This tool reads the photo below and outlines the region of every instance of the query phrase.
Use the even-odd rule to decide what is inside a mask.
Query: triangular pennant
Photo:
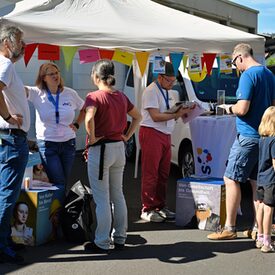
[[[130,66],[132,65],[133,55],[134,54],[118,50],[115,50],[115,52],[113,56],[112,60],[119,62],[126,65]]]
[[[141,74],[142,77],[144,73],[146,68],[149,56],[149,53],[147,52],[136,52],[136,57],[139,67]]]
[[[211,71],[212,71],[213,66],[216,56],[216,54],[214,53],[203,53],[204,62],[206,66],[208,76],[209,74],[210,76]]]
[[[182,61],[183,59],[183,64],[184,72],[186,70],[187,62],[187,61],[189,57],[188,55],[184,55]]]
[[[66,69],[69,70],[69,69],[74,57],[77,50],[77,47],[66,46],[62,46],[61,48],[62,50],[65,62]]]
[[[99,52],[99,50],[97,49],[86,49],[84,50],[79,50],[80,64],[89,63],[97,61],[100,59]]]
[[[60,47],[55,45],[43,44],[39,44],[38,47],[38,60],[59,60],[60,58]]]
[[[172,63],[174,70],[175,73],[178,72],[178,69],[182,60],[184,54],[182,53],[170,53],[169,55],[171,63]]]
[[[100,58],[103,59],[107,59],[112,60],[113,54],[114,56],[114,51],[112,50],[99,49]]]
[[[38,43],[33,43],[35,44],[30,44],[26,45],[25,49],[24,58],[25,66],[27,67],[28,64],[33,54],[37,47]]]

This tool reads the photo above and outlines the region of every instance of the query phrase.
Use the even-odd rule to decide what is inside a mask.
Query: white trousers
[[[128,227],[127,208],[123,192],[123,175],[125,163],[125,150],[123,142],[118,142],[114,143],[107,143],[105,149],[104,157],[103,176],[102,180],[98,180],[99,174],[100,150],[101,146],[100,145],[89,148],[88,157],[88,175],[91,188],[93,193],[93,197],[96,204],[96,208],[97,226],[95,234],[95,239],[94,241],[97,246],[103,249],[109,249],[112,237],[115,243],[124,244],[127,236],[126,232]],[[112,214],[113,216],[113,230],[111,234],[112,224]]]

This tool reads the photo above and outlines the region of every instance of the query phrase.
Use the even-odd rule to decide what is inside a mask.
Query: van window
[[[218,68],[213,68],[211,76],[207,75],[203,81],[199,82],[192,82],[193,87],[195,92],[198,99],[204,102],[212,102],[212,103],[217,101],[217,90],[225,90],[225,100],[227,104],[232,104],[236,103],[236,92],[238,85],[239,78],[236,73],[236,70],[232,70],[232,74],[224,74],[220,73]]]

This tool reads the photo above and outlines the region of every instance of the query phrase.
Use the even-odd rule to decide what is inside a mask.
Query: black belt
[[[98,180],[102,180],[103,178],[103,171],[104,161],[105,145],[107,143],[112,143],[119,142],[122,140],[101,140],[95,143],[96,144],[88,145],[87,148],[96,146],[100,145],[101,146],[100,150],[100,154],[99,171],[99,175]]]
[[[20,129],[16,129],[11,128],[7,129],[0,129],[0,134],[9,135],[13,134],[18,136],[22,136],[26,137],[27,135],[27,133]]]

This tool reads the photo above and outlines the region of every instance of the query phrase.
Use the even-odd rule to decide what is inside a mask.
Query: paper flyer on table
[[[182,120],[184,123],[188,123],[189,122],[198,116],[202,115],[201,114],[205,113],[206,110],[198,104],[195,105],[197,106],[193,109],[191,109],[191,112],[186,116],[182,116]]]

